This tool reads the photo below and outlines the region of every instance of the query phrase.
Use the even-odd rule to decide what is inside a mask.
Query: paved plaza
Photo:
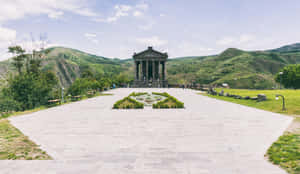
[[[188,89],[117,89],[107,92],[115,95],[102,96],[57,107],[22,116],[10,118],[11,123],[47,152],[55,160],[47,161],[0,161],[0,174],[17,174],[21,173],[32,174],[38,173],[43,174],[159,174],[285,174],[283,170],[267,161],[264,156],[268,148],[284,131],[292,121],[291,117],[285,116],[219,100],[200,95],[196,91]],[[114,103],[133,92],[140,92],[162,91],[167,92],[185,103],[185,109],[168,109],[154,110],[150,107],[142,110],[111,110]]]

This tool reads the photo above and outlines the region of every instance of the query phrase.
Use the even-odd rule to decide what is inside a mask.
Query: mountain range
[[[203,84],[219,85],[226,82],[230,87],[235,88],[262,89],[276,88],[277,84],[274,80],[274,75],[280,71],[280,69],[287,65],[300,63],[300,43],[295,44],[287,45],[276,49],[261,51],[245,51],[234,48],[230,48],[218,55],[208,56],[198,56],[190,57],[170,58],[167,64],[167,68],[168,80],[170,84],[187,84],[193,82]],[[93,71],[108,76],[117,75],[121,73],[125,75],[130,79],[134,78],[133,59],[113,59],[86,53],[75,49],[60,47],[49,48],[49,53],[43,62],[43,70],[53,70],[57,75],[61,84],[66,87],[70,85],[76,78],[80,77],[80,72],[84,69],[88,68]],[[11,59],[0,62],[0,79],[5,79],[8,74],[16,72],[14,68],[11,64]]]

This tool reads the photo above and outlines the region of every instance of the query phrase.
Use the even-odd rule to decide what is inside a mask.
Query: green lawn
[[[4,120],[0,120],[0,160],[50,160],[51,158],[50,156],[45,153],[47,152],[42,151],[36,144],[28,139],[28,137],[24,136],[21,132],[10,124],[8,120],[2,119]]]
[[[267,97],[267,101],[262,102],[258,102],[251,100],[245,100],[230,98],[231,97],[216,96],[208,95],[211,97],[227,101],[244,105],[261,109],[273,112],[285,114],[290,115],[300,115],[300,90],[255,90],[235,89],[222,89],[225,91],[223,92],[238,95],[240,95],[244,97],[247,96],[254,97],[258,95],[256,94],[265,94]],[[276,94],[280,94],[284,96],[286,100],[286,106],[287,110],[286,111],[282,111],[282,99],[276,100],[275,97]],[[219,92],[223,90],[219,88],[215,90]]]
[[[290,115],[295,117],[293,125],[292,124],[293,129],[288,131],[277,140],[269,149],[266,155],[272,163],[278,165],[284,169],[289,173],[294,174],[300,174],[300,90],[255,90],[227,89],[223,89],[225,93],[228,93],[245,97],[246,96],[254,97],[258,94],[265,94],[267,97],[267,101],[258,102],[254,100],[235,99],[230,97],[218,96],[203,94],[204,95],[218,99],[223,100],[256,108],[278,113]],[[284,96],[286,100],[286,111],[282,111],[282,99],[276,100],[275,97],[276,94],[280,94]],[[219,88],[215,90],[219,92],[223,90]]]

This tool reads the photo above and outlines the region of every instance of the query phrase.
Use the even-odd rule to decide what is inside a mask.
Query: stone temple
[[[135,78],[134,82],[133,87],[139,88],[140,87],[148,87],[157,88],[168,87],[168,83],[166,79],[166,62],[168,58],[168,54],[166,53],[162,53],[155,50],[151,47],[148,47],[148,49],[139,53],[134,53],[133,57],[134,61],[135,69]]]

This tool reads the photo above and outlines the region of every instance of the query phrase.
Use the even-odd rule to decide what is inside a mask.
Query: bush
[[[147,92],[140,92],[136,93],[134,92],[129,95],[130,96],[134,96],[135,97],[148,94]]]
[[[167,93],[166,92],[162,93],[156,92],[152,92],[152,94],[157,95],[163,96],[165,97],[169,97],[172,96]]]
[[[126,97],[123,99],[118,101],[114,104],[113,109],[142,109],[144,108],[144,104],[136,101],[137,100],[132,99],[130,96]]]
[[[16,101],[10,98],[5,97],[1,97],[0,104],[0,116],[6,117],[5,116],[12,112],[21,110],[21,104]]]
[[[12,77],[8,80],[8,84],[7,88],[4,88],[3,91],[4,95],[9,97],[16,101],[16,102],[21,104],[22,110],[28,109],[32,109],[34,108],[42,105],[46,105],[48,100],[52,97],[52,93],[58,82],[58,81],[54,73],[50,72],[40,72],[39,74],[27,73],[20,75],[19,75]]]
[[[281,83],[283,84],[285,88],[290,88],[299,89],[300,87],[300,65],[296,64],[297,65],[292,64],[294,65],[289,65],[283,68],[280,72],[282,72],[282,74],[278,73],[275,78],[276,82]]]
[[[160,109],[166,108],[164,109],[173,108],[184,108],[184,103],[180,102],[179,100],[172,96],[167,93],[154,93],[153,91],[153,94],[157,95],[161,95],[168,98],[165,99],[165,100],[157,102],[157,103],[152,105],[154,109],[155,109],[162,108]]]
[[[99,82],[95,80],[91,80],[86,78],[78,78],[80,79],[76,79],[72,85],[69,88],[67,93],[73,95],[71,96],[76,96],[85,94],[89,91],[92,90],[96,90],[101,88],[101,86]]]

